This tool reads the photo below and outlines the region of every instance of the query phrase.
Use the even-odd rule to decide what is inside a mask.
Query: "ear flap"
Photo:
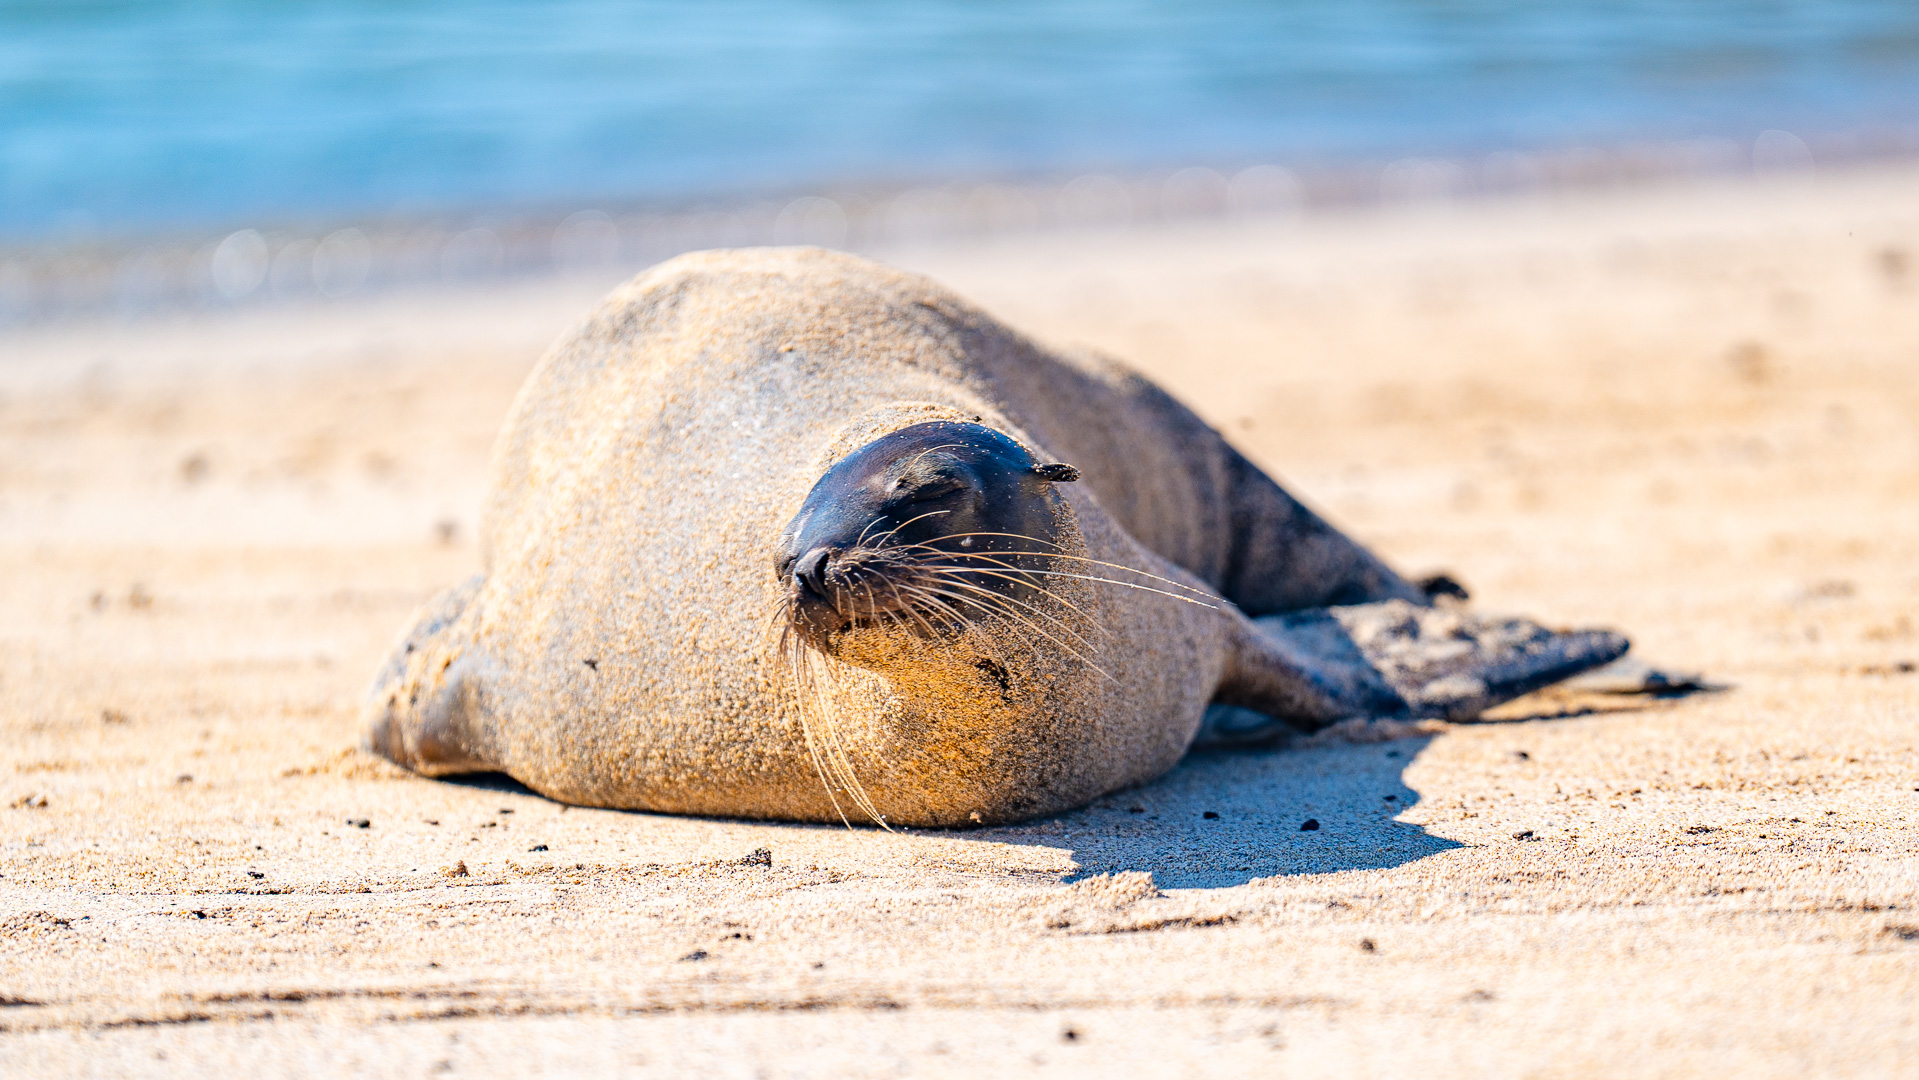
[[[1078,481],[1080,474],[1076,467],[1063,463],[1043,463],[1032,466],[1031,471],[1044,481],[1058,483],[1066,483]]]

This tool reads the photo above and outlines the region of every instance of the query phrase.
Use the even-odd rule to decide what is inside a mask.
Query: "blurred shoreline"
[[[132,234],[0,246],[0,328],[95,319],[133,320],[174,311],[214,310],[586,273],[629,273],[688,250],[766,244],[814,244],[864,253],[896,245],[986,239],[1083,230],[1123,230],[1171,222],[1320,215],[1373,207],[1464,203],[1515,197],[1566,196],[1677,183],[1806,175],[1897,165],[1919,159],[1919,129],[1810,137],[1771,129],[1750,142],[1719,138],[1529,152],[1505,151],[1463,158],[1418,157],[1305,166],[1276,164],[1198,165],[1139,172],[990,178],[915,185],[858,185],[656,202],[605,201],[595,206],[524,207],[378,219],[265,223],[230,230]]]

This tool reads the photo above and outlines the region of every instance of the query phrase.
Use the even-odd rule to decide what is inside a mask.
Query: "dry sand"
[[[584,280],[141,323],[15,331],[0,344],[0,1074],[984,1076],[1021,1070],[1104,1075],[1914,1075],[1919,1063],[1919,352],[1919,170],[1887,169],[1823,178],[987,243],[878,254],[941,279],[1039,337],[1109,347],[1167,383],[1301,493],[1408,570],[1450,569],[1486,608],[1624,628],[1647,660],[1709,672],[1730,690],[1668,701],[1540,695],[1481,722],[1397,741],[1194,757],[1162,781],[1020,829],[901,834],[570,810],[502,783],[418,780],[350,752],[362,688],[413,606],[474,568],[471,539],[490,439],[519,380],[542,347],[612,282]]]

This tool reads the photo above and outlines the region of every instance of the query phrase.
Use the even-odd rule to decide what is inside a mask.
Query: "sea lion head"
[[[832,636],[854,627],[891,625],[915,635],[931,636],[986,615],[1013,613],[1041,589],[1042,558],[1061,546],[1061,502],[1051,485],[1078,480],[1078,470],[1067,464],[1041,462],[1016,440],[981,424],[943,421],[917,424],[878,438],[837,461],[815,484],[778,539],[774,570],[783,587],[787,627],[807,645],[829,652]]]

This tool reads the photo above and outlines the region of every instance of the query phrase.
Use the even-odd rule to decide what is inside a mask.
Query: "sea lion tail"
[[[439,594],[423,608],[374,681],[366,703],[363,748],[414,771],[429,775],[496,770],[501,766],[490,760],[480,720],[484,716],[480,657],[472,642],[477,613],[475,602],[486,580],[481,574]]]

